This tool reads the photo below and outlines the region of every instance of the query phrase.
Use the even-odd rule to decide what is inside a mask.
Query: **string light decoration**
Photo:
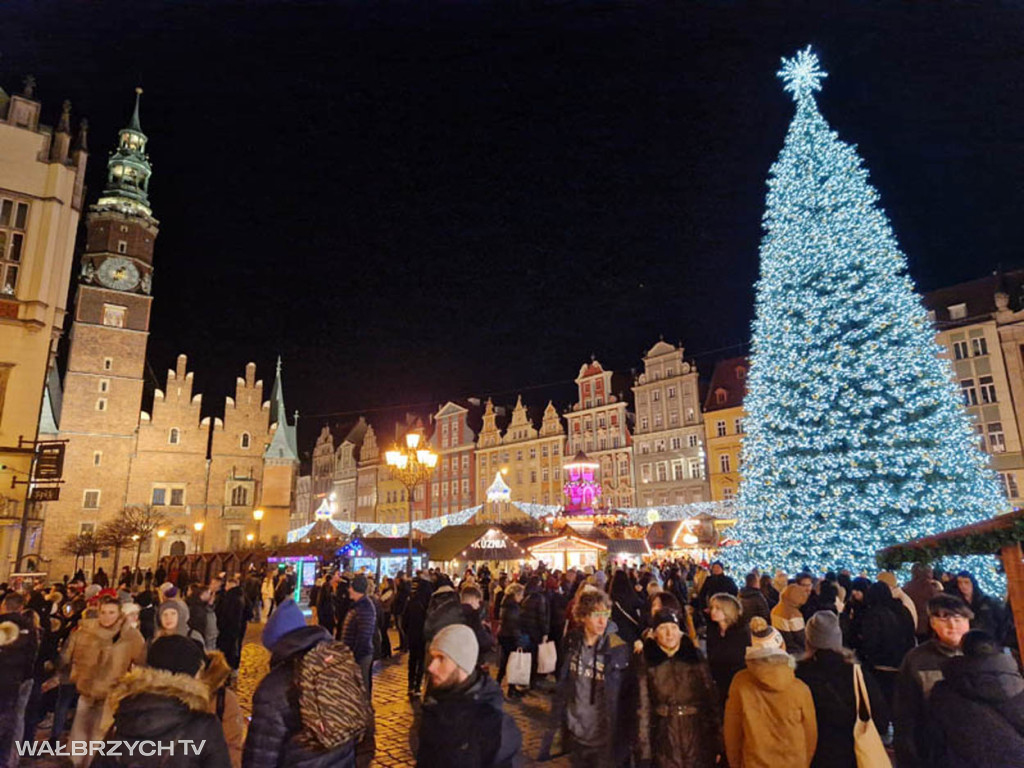
[[[755,306],[738,506],[737,545],[725,555],[738,567],[798,569],[871,569],[876,551],[893,543],[975,522],[1008,508],[955,387],[949,362],[941,356],[930,321],[906,271],[906,261],[855,148],[841,141],[820,113],[814,96],[826,76],[810,47],[785,60],[778,75],[797,104],[782,151],[770,172]]]

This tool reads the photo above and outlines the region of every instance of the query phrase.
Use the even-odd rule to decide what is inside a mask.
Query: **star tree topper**
[[[782,58],[782,68],[776,75],[785,82],[784,90],[791,92],[798,103],[813,92],[822,90],[821,81],[829,75],[820,69],[818,57],[813,52],[810,45],[789,59]]]

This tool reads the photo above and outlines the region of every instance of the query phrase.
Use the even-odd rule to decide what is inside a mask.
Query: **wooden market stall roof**
[[[1024,561],[1021,544],[1024,539],[1024,510],[1016,510],[1011,513],[1000,515],[969,525],[888,547],[876,553],[876,561],[880,568],[895,569],[907,562],[923,561],[927,562],[949,555],[974,555],[997,554],[1001,559],[1007,579],[1008,597],[1013,615],[1019,648],[1024,649]]]
[[[432,562],[448,562],[456,560],[475,561],[505,561],[524,559],[527,553],[513,538],[503,532],[496,525],[478,524],[476,525],[451,525],[443,528],[424,542],[424,547]],[[483,547],[480,542],[493,542],[493,546]]]

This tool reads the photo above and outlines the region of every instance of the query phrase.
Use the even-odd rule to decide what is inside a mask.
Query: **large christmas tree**
[[[735,534],[741,543],[732,554],[738,565],[787,568],[873,568],[875,551],[886,545],[972,522],[998,512],[1006,506],[954,383],[949,362],[940,357],[934,331],[906,270],[906,261],[855,148],[840,141],[819,112],[814,95],[825,76],[809,47],[784,63],[779,74],[797,105],[781,154],[770,172],[752,341],[739,500],[741,521]]]

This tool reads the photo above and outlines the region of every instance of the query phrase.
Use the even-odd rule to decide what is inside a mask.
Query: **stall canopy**
[[[550,567],[562,570],[572,567],[597,566],[599,562],[599,558],[607,552],[607,544],[571,534],[567,534],[532,544],[529,549],[530,554],[536,559],[547,563]]]
[[[646,539],[609,539],[603,542],[607,545],[608,558],[623,557],[640,557],[650,554],[651,550]]]
[[[463,525],[459,526],[448,526],[432,536],[424,544],[432,562],[442,562],[461,561],[468,562],[499,561],[509,561],[525,559],[528,554],[513,539],[496,527],[485,525]]]
[[[1012,610],[1019,647],[1024,649],[1024,561],[1021,544],[1024,539],[1024,510],[1018,510],[1011,513],[997,516],[980,522],[891,546],[878,552],[875,557],[879,568],[896,569],[908,562],[930,562],[949,555],[999,555],[1007,577],[1008,599]]]

